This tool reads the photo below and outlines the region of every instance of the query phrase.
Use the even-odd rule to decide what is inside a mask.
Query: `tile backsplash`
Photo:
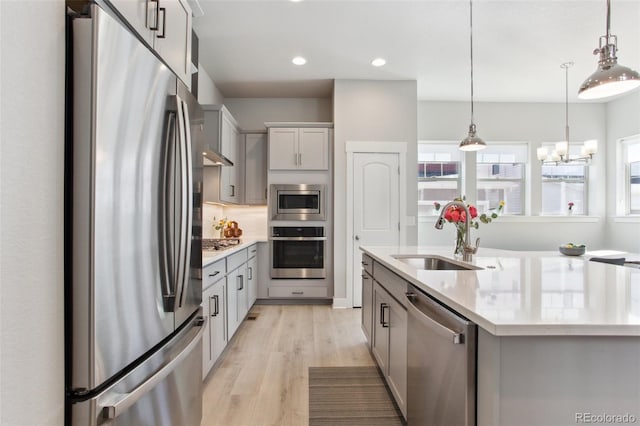
[[[224,206],[212,204],[203,204],[203,238],[219,238],[219,231],[214,230],[214,222],[225,217],[229,220],[237,221],[239,226],[243,231],[243,237],[266,239],[267,235],[267,206]]]

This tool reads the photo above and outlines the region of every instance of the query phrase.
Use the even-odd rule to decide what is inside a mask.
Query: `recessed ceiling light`
[[[382,58],[375,58],[371,63],[371,65],[378,67],[382,66],[386,64],[386,60]]]
[[[292,2],[299,2],[303,0],[301,0],[289,0]]]
[[[305,58],[300,56],[299,56],[292,58],[292,63],[296,65],[303,65],[307,62]]]

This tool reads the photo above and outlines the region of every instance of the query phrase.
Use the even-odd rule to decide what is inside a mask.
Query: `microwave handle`
[[[328,237],[270,237],[270,240],[277,241],[326,241]]]

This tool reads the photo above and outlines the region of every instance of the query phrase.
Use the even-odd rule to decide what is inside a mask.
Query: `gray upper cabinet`
[[[269,128],[269,168],[272,170],[328,170],[329,166],[329,128]]]
[[[138,34],[166,63],[179,78],[189,87],[191,86],[191,50],[192,12],[186,0],[110,0],[111,5],[122,15]]]
[[[267,137],[266,133],[248,133],[243,135],[244,139],[245,160],[244,165],[245,173],[244,204],[255,205],[267,205]]]
[[[244,179],[244,162],[240,157],[240,135],[237,123],[227,108],[222,105],[203,105],[205,120],[205,142],[212,151],[220,152],[234,164],[233,166],[225,166],[205,167],[204,196],[204,201],[223,202],[235,204],[243,203],[242,191]]]

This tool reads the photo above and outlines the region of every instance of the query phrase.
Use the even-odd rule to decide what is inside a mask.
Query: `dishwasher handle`
[[[450,340],[454,344],[465,344],[464,334],[453,330],[437,321],[422,310],[415,304],[415,299],[418,297],[416,293],[412,292],[405,293],[408,303],[407,307],[409,312],[414,314],[416,318],[420,320],[425,325],[438,334]]]

